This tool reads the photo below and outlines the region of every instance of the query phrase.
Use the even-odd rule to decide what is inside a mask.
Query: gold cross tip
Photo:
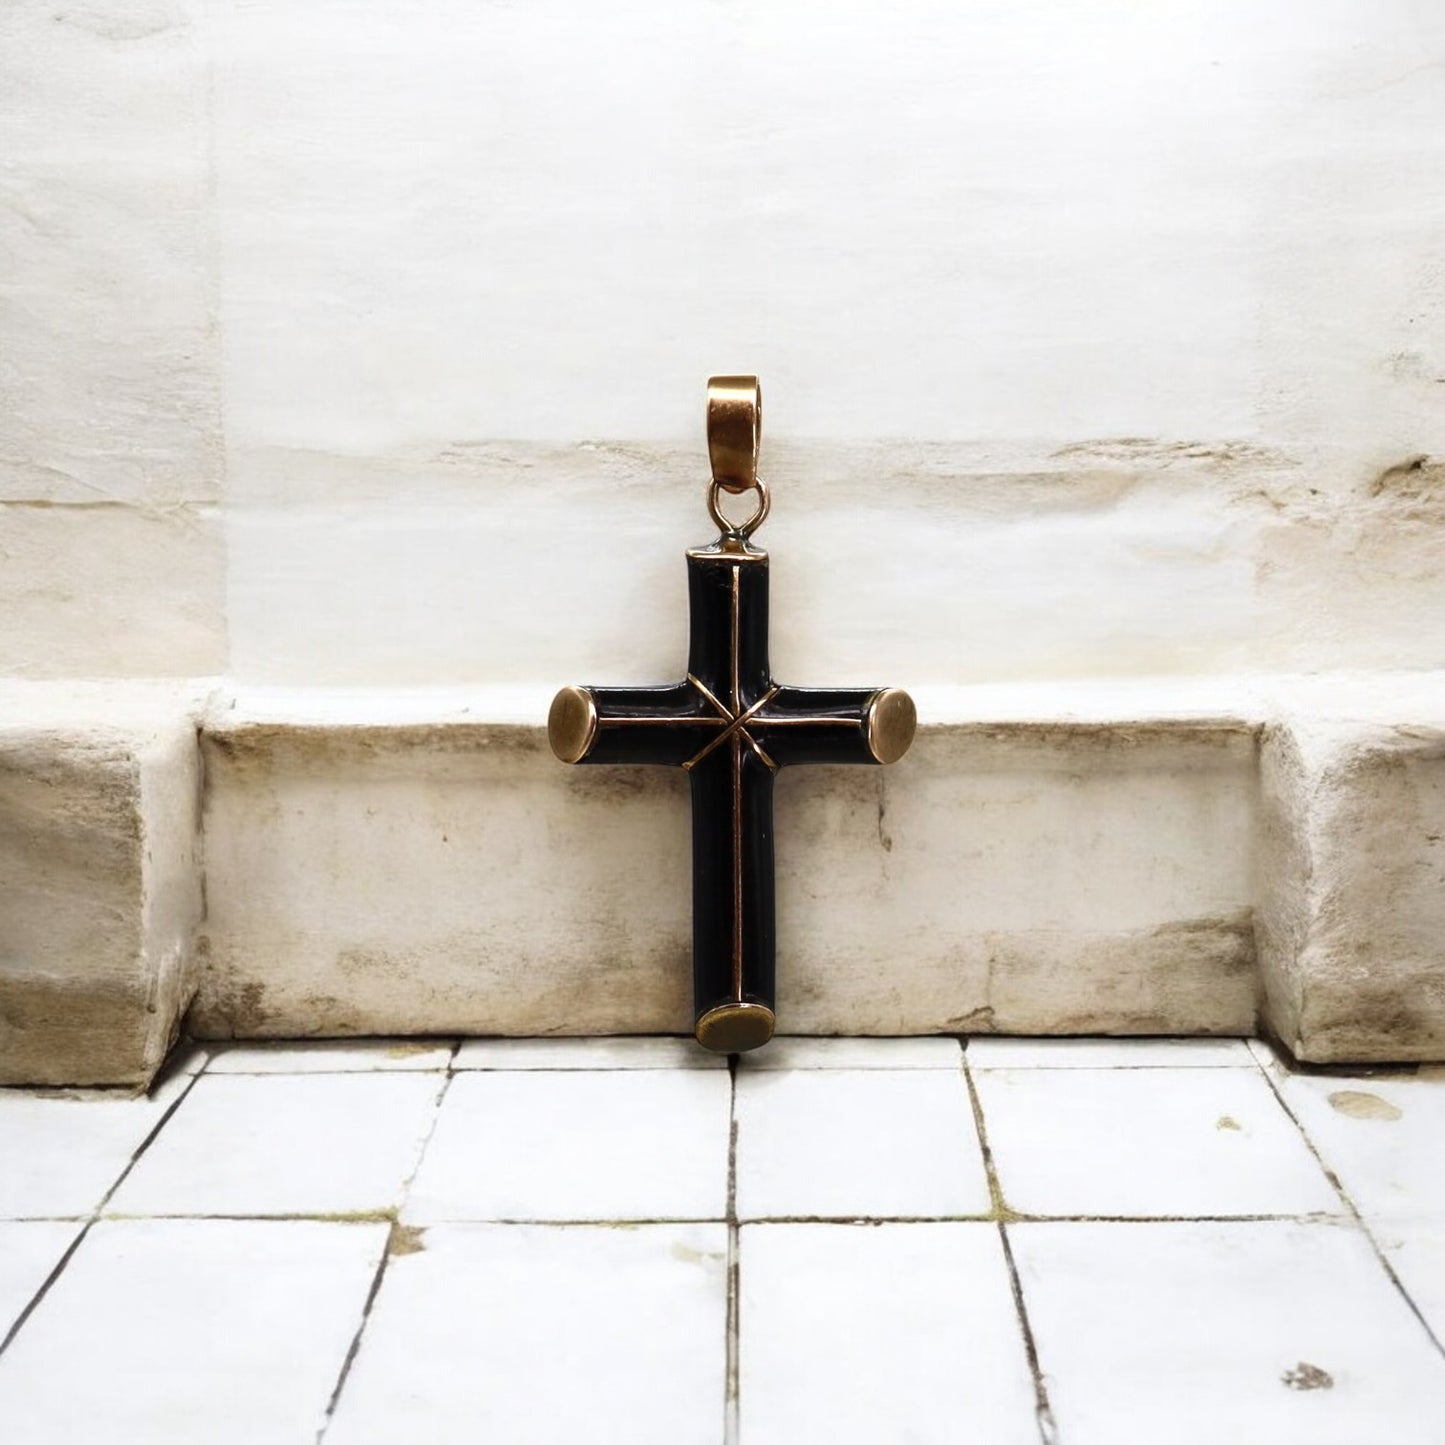
[[[695,1037],[698,1043],[711,1052],[726,1054],[746,1052],[766,1044],[773,1035],[776,1021],[773,1009],[755,1001],[736,1001],[722,1004],[708,1010],[695,1023]]]
[[[899,760],[908,750],[914,739],[917,721],[915,704],[908,692],[897,688],[883,688],[870,698],[865,710],[864,731],[869,750],[879,763],[888,764]]]
[[[548,740],[554,755],[565,763],[577,763],[587,756],[596,738],[599,722],[595,698],[587,688],[575,686],[562,687],[553,700],[548,715]]]

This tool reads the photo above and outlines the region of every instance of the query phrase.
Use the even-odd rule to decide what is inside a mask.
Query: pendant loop
[[[715,376],[708,379],[706,428],[714,489],[720,487],[733,495],[753,489],[757,483],[757,462],[761,436],[761,389],[757,376]]]
[[[715,480],[709,485],[707,502],[710,515],[724,537],[750,538],[766,518],[770,510],[770,496],[767,486],[760,478],[756,478],[751,489],[757,491],[758,501],[754,513],[744,522],[734,523],[725,516],[720,505],[720,483]]]

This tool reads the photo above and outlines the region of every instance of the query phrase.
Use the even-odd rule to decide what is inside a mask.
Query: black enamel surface
[[[690,776],[693,826],[694,980],[696,1016],[726,1001],[755,1001],[774,1006],[775,932],[773,785],[776,771],[784,766],[818,763],[877,764],[866,741],[863,713],[877,689],[805,689],[778,686],[771,680],[768,657],[768,562],[761,551],[739,556],[710,550],[688,554],[690,629],[688,676],[680,683],[660,687],[591,689],[598,713],[597,737],[583,762],[591,764],[659,764],[685,767]]]

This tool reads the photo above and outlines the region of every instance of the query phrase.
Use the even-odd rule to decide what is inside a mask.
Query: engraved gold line
[[[735,717],[741,709],[740,695],[739,660],[740,609],[740,567],[735,564],[732,568],[731,603],[732,608],[731,625],[732,712]]]
[[[751,747],[760,760],[773,772],[778,771],[778,766],[764,750],[747,729],[740,729],[740,735]]]
[[[722,718],[727,721],[733,721],[735,716],[697,677],[689,673],[687,679],[702,695],[708,702],[718,710]]]
[[[767,727],[797,725],[802,724],[823,726],[828,725],[855,727],[864,727],[864,719],[801,716],[779,717],[770,717],[758,720]]]
[[[744,725],[777,691],[776,687],[739,716],[730,718],[730,725],[712,739],[691,759],[683,764],[684,770],[689,770],[704,758],[720,744],[739,733],[751,743],[762,757],[761,750],[748,734]],[[763,758],[771,766],[770,760]]]
[[[706,717],[615,717],[611,718],[599,718],[599,727],[612,727],[636,724],[654,725],[699,725],[717,726],[726,719]]]
[[[743,959],[742,955],[743,921],[742,887],[743,883],[742,856],[742,763],[741,738],[734,734],[732,751],[733,769],[734,934],[733,971],[734,996],[737,1002],[743,1002]]]

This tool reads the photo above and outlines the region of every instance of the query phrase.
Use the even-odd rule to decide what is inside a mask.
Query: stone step
[[[199,1037],[686,1032],[689,1026],[689,807],[682,777],[659,769],[566,769],[550,756],[542,725],[549,694],[534,689],[214,691],[202,709],[193,690],[150,691],[142,708],[105,686],[7,685],[0,700],[0,1077],[9,1082],[144,1082],[183,1012]],[[1409,1060],[1445,1055],[1445,675],[1200,679],[924,690],[915,750],[893,769],[804,768],[781,776],[777,795],[779,1027],[797,1033],[1277,1034],[1303,1060]],[[198,755],[205,805],[196,819]]]
[[[195,943],[204,905],[200,861],[201,771],[196,729],[206,695],[204,689],[172,685],[9,683],[0,684],[0,1083],[148,1085],[178,1034],[182,1016],[195,992]]]

